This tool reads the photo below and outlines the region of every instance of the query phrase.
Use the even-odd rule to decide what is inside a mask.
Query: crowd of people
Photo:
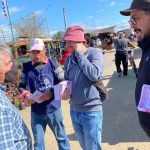
[[[70,145],[63,122],[61,107],[61,100],[70,100],[70,114],[74,131],[82,149],[85,150],[102,150],[102,143],[101,145],[102,135],[103,107],[102,104],[104,100],[102,94],[105,94],[102,88],[103,58],[103,52],[98,48],[100,43],[96,42],[96,46],[91,45],[89,35],[85,35],[82,27],[73,25],[67,28],[63,39],[66,43],[65,48],[70,52],[65,61],[64,70],[62,69],[57,60],[46,56],[46,49],[43,40],[36,38],[30,40],[30,44],[31,60],[27,62],[23,63],[22,72],[20,76],[20,81],[18,87],[18,91],[20,94],[20,98],[26,107],[31,106],[31,125],[34,138],[34,150],[45,150],[44,136],[46,129],[47,124],[55,136],[59,150],[70,150]],[[1,55],[0,56],[0,150],[32,150],[32,140],[29,131],[22,118],[18,110],[11,103],[5,92],[7,84],[16,81],[17,69],[12,57],[10,49],[6,46],[0,46]],[[150,63],[150,45],[149,47],[150,39],[150,0],[133,0],[130,8],[119,12],[125,16],[130,16],[130,20],[129,23],[136,33],[138,45],[142,50],[142,56],[138,72],[138,76],[135,91],[135,96],[136,106],[138,106],[142,93],[142,89],[144,85],[150,86],[150,73],[149,69]],[[115,60],[116,68],[119,76],[123,75],[128,76],[128,62],[127,53],[128,45],[134,48],[134,45],[125,37],[124,33],[120,33],[113,40],[116,49]],[[139,118],[139,121],[143,129],[150,138],[150,116],[149,112],[137,110]],[[71,90],[66,90],[62,96],[57,96],[63,89],[53,88],[64,80],[71,82]],[[123,73],[120,67],[121,61],[123,65]],[[97,86],[97,82],[101,83],[100,89]]]

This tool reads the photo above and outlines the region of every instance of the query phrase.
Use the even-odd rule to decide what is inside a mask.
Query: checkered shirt
[[[4,89],[2,85],[0,85],[0,150],[32,150],[32,144],[30,134],[19,112],[11,103],[8,98],[3,91]]]

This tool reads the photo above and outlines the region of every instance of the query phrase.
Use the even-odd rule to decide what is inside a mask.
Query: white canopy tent
[[[98,33],[109,32],[114,33],[115,31],[115,27],[117,26],[111,26],[111,27],[100,29],[96,28],[98,29],[88,29],[90,30],[86,29],[85,28],[85,33],[100,34]]]

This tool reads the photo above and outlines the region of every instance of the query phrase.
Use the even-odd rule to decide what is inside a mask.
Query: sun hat
[[[71,26],[69,27],[68,27],[64,36],[64,41],[74,41],[85,42],[86,41],[84,37],[84,31],[82,27],[78,26]]]

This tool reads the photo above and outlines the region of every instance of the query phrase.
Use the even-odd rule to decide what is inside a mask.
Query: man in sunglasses
[[[136,105],[138,106],[141,96],[143,96],[142,93],[142,87],[146,85],[150,85],[150,0],[133,0],[132,4],[131,4],[130,8],[119,12],[125,16],[130,16],[130,18],[129,22],[132,28],[141,30],[141,31],[143,35],[142,44],[141,42],[140,46],[142,49],[142,56],[139,68],[138,77],[136,85],[135,94]],[[150,114],[146,112],[140,111],[138,110],[139,121],[142,127],[149,137],[150,137]]]

